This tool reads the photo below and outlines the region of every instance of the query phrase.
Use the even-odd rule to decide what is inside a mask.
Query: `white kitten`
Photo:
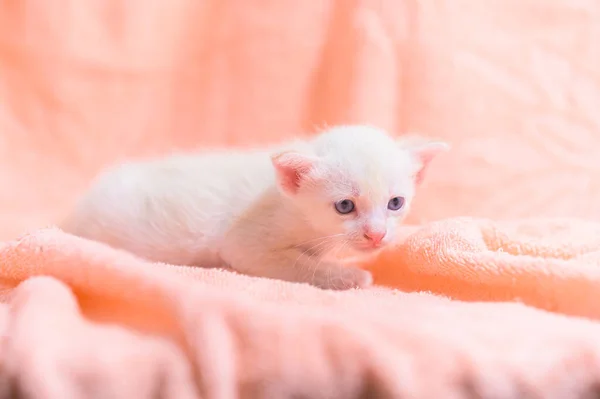
[[[351,265],[343,265],[339,258],[372,256],[394,240],[397,228],[410,207],[416,187],[422,180],[425,169],[434,156],[448,147],[445,143],[404,144],[375,128],[364,126],[342,126],[328,130],[308,141],[294,141],[275,148],[259,150],[218,150],[195,155],[175,156],[160,160],[123,164],[101,175],[64,226],[65,231],[123,249],[153,261],[205,267],[229,267],[246,274],[314,284],[322,288],[343,289],[369,286],[372,281],[371,274]]]

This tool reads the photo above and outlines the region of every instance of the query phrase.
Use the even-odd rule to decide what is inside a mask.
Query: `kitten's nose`
[[[385,231],[378,231],[367,229],[364,232],[364,237],[368,240],[374,245],[372,246],[379,246],[384,237],[385,237],[386,233]]]

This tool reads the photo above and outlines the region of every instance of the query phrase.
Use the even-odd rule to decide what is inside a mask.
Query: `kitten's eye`
[[[406,200],[402,197],[395,197],[391,199],[390,199],[388,203],[388,209],[394,211],[396,211],[402,208]]]
[[[353,202],[353,201],[347,199],[343,200],[342,200],[335,203],[335,208],[338,213],[343,214],[348,214],[354,210],[355,206]]]

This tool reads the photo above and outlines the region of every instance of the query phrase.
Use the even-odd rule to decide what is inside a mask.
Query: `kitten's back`
[[[79,202],[70,218],[63,225],[64,230],[73,234],[105,243],[159,261],[163,258],[182,264],[189,264],[197,251],[219,241],[234,219],[259,197],[274,185],[274,174],[268,151],[234,151],[218,150],[195,155],[177,155],[157,160],[130,162],[107,169],[96,178],[89,190]]]

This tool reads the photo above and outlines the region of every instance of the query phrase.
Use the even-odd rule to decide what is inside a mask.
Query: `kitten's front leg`
[[[339,290],[346,290],[354,288],[366,288],[372,284],[372,277],[370,273],[359,268],[342,264],[334,261],[324,260],[317,256],[310,256],[295,249],[287,249],[274,252],[269,255],[269,260],[264,264],[263,275],[270,275],[274,278],[278,278],[290,281],[301,282],[305,282],[324,289]]]
[[[322,259],[320,256],[310,256],[298,250],[291,249],[287,249],[282,252],[272,255],[274,259],[278,258],[277,263],[272,263],[278,273],[289,273],[292,277],[291,281],[306,282],[318,287],[325,289],[338,290],[345,290],[355,288],[366,288],[372,284],[372,277],[370,273],[356,267],[345,265],[340,262]]]
[[[372,284],[372,277],[370,273],[357,267],[347,266],[340,263],[324,260],[317,256],[308,255],[295,248],[281,249],[259,250],[249,257],[247,252],[243,255],[238,251],[224,251],[223,256],[233,269],[246,274],[283,280],[293,282],[305,282],[324,289],[341,290],[356,288],[366,288]]]
[[[340,263],[328,262],[324,265],[317,265],[318,272],[311,278],[309,282],[314,285],[323,289],[344,290],[355,288],[366,288],[372,285],[373,280],[371,273],[356,267],[344,265]]]

